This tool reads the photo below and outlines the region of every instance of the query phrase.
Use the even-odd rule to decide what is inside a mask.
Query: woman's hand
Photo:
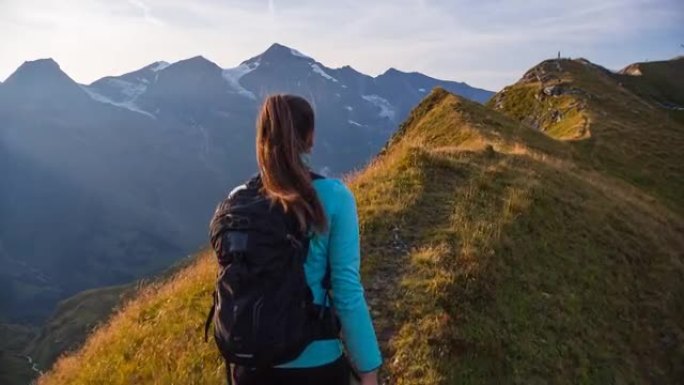
[[[371,372],[365,373],[361,373],[359,374],[360,380],[360,385],[378,385],[378,378],[377,371],[373,371]]]

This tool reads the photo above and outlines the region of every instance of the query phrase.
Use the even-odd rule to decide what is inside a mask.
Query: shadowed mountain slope
[[[108,76],[85,86],[74,82],[52,58],[25,62],[0,87],[0,174],[4,180],[0,192],[0,287],[4,295],[0,300],[0,322],[40,325],[53,313],[58,302],[87,289],[122,284],[163,270],[175,261],[197,250],[205,241],[207,219],[211,216],[216,201],[227,191],[256,171],[254,124],[261,101],[270,93],[294,93],[306,97],[315,108],[317,148],[311,160],[326,175],[337,175],[362,166],[383,146],[398,124],[435,84],[483,102],[494,93],[456,82],[435,79],[422,74],[393,71],[391,76],[370,77],[347,67],[333,69],[293,49],[275,44],[234,68],[223,68],[200,55],[173,63],[157,62],[119,76]]]

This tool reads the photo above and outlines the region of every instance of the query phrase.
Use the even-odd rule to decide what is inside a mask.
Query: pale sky
[[[520,78],[527,69],[544,59],[556,56],[560,49],[562,56],[583,57],[612,69],[618,69],[632,62],[667,59],[684,54],[684,0],[294,0],[0,0],[0,80],[4,81],[24,60],[53,57],[65,72],[78,82],[89,83],[103,76],[123,74],[159,60],[171,62],[198,55],[204,56],[225,68],[233,67],[277,42],[297,49],[330,67],[337,67],[348,64],[360,71],[374,76],[391,67],[406,71],[419,71],[434,77],[459,81],[496,91]]]

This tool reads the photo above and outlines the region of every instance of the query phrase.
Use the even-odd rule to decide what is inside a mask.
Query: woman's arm
[[[340,181],[335,196],[336,206],[331,218],[329,246],[329,258],[331,266],[331,279],[333,295],[333,302],[341,321],[343,334],[348,351],[355,366],[362,373],[372,372],[379,368],[382,362],[380,351],[361,283],[359,274],[360,258],[359,227],[355,200],[352,192]],[[373,372],[368,374],[362,377],[374,376]]]

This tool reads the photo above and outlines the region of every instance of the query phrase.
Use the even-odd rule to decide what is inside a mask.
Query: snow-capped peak
[[[293,56],[295,56],[307,59],[312,59],[312,58],[295,49],[291,48],[290,47],[290,51]]]
[[[271,61],[275,62],[283,60],[291,59],[298,60],[304,60],[308,62],[314,62],[314,59],[295,49],[282,45],[278,43],[274,43],[265,51],[256,57],[247,61],[251,61],[257,59],[263,59],[270,62]]]
[[[252,99],[256,99],[255,95],[251,92],[243,87],[240,83],[240,79],[247,74],[255,70],[259,67],[260,63],[260,59],[256,59],[258,60],[243,62],[238,66],[233,68],[225,69],[221,72],[223,77],[235,91],[244,96],[248,97]]]

